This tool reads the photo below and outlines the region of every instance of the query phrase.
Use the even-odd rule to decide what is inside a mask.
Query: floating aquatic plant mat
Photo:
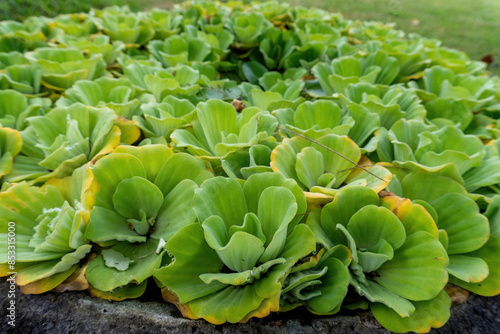
[[[387,24],[346,20],[339,14],[273,2],[251,4],[207,2],[187,2],[169,10],[133,13],[126,8],[113,7],[92,13],[30,18],[23,22],[0,21],[0,273],[4,276],[15,274],[17,286],[26,294],[86,289],[95,297],[114,300],[140,297],[148,287],[179,308],[183,316],[216,324],[240,322],[301,307],[317,315],[332,315],[342,310],[369,309],[381,325],[394,332],[426,332],[442,325],[449,319],[451,300],[446,288],[449,283],[487,297],[500,293],[500,78],[487,76],[484,63],[472,61],[463,53],[441,46],[439,41],[406,34]]]

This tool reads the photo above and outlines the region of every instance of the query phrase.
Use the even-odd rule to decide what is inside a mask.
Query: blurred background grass
[[[395,22],[398,28],[408,33],[414,32],[426,37],[442,39],[444,45],[464,51],[473,59],[480,60],[484,57],[489,55],[494,58],[494,63],[490,65],[490,70],[500,76],[500,0],[307,0],[287,0],[292,5],[301,5],[307,7],[317,7],[336,12],[340,12],[348,19],[373,20],[385,22]],[[166,8],[182,1],[176,0],[0,0],[0,20],[11,19],[21,20],[25,17],[36,15],[54,16],[60,13],[87,11],[91,8],[101,8],[111,5],[127,5],[134,10],[148,10],[155,7]]]

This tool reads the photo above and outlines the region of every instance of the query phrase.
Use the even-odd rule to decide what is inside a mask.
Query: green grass
[[[287,0],[292,5],[299,5],[307,7],[318,7],[334,12],[341,12],[343,16],[350,19],[371,20],[396,23],[397,28],[409,33],[417,33],[428,38],[437,38],[443,41],[443,45],[466,52],[472,59],[479,60],[487,55],[491,55],[496,60],[489,68],[495,74],[500,75],[500,0],[494,0],[307,0]],[[147,0],[142,2],[146,10],[155,7],[168,7],[181,1]]]

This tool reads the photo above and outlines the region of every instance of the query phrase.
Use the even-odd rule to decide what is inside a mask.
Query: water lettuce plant
[[[34,51],[24,54],[30,63],[38,65],[42,72],[42,83],[45,87],[59,91],[64,90],[71,87],[76,81],[88,79],[92,80],[102,75],[106,65],[102,59],[102,55],[92,55],[85,57],[78,49],[72,48],[50,48],[39,48]]]
[[[157,40],[150,42],[149,47],[150,52],[166,67],[170,67],[180,63],[187,63],[193,61],[202,61],[211,53],[211,48],[209,44],[199,38],[182,35],[176,35],[168,38],[162,42]]]
[[[179,99],[172,95],[169,95],[163,99],[161,103],[153,102],[141,105],[142,115],[144,117],[134,116],[133,118],[141,129],[145,137],[163,137],[167,140],[170,140],[170,136],[174,130],[179,128],[188,127],[194,116],[196,106],[187,100]]]
[[[121,142],[135,141],[139,134],[133,131],[121,133],[116,114],[110,109],[105,108],[99,109],[78,103],[68,107],[53,108],[47,115],[30,117],[28,121],[30,125],[21,135],[23,139],[22,155],[18,157],[14,163],[16,167],[7,177],[11,182],[30,181],[34,183],[41,183],[52,177],[62,178],[71,175],[72,171],[90,161],[95,161],[113,150]]]
[[[331,64],[321,63],[315,66],[312,70],[315,75],[318,79],[321,86],[324,92],[327,96],[335,93],[339,93],[344,91],[348,85],[360,82],[364,82],[372,84],[377,84],[390,85],[396,78],[399,73],[399,63],[395,58],[382,51],[378,51],[365,56],[367,57],[360,58],[353,56],[346,56],[334,59]]]
[[[48,34],[52,36],[60,34],[62,35],[78,37],[83,37],[97,33],[98,29],[95,21],[93,17],[82,13],[76,14],[61,15],[52,20],[48,25],[49,30]]]
[[[203,1],[191,1],[166,9],[135,13],[123,6],[83,13],[0,22],[0,277],[17,271],[17,284],[24,293],[62,292],[66,290],[87,290],[92,296],[115,301],[133,298],[161,298],[176,306],[184,317],[220,324],[242,322],[296,309],[295,315],[331,316],[343,310],[370,312],[381,325],[392,332],[426,332],[444,325],[450,316],[452,290],[464,289],[484,297],[500,294],[500,78],[489,76],[484,63],[470,60],[465,53],[444,47],[438,40],[405,33],[386,23],[345,20],[340,14],[273,1],[263,3]],[[14,232],[17,259],[14,264],[11,253]]]
[[[412,303],[432,300],[438,296],[448,281],[448,274],[446,270],[449,261],[447,252],[439,240],[438,228],[432,218],[423,207],[408,200],[392,196],[379,197],[376,192],[366,187],[346,187],[336,195],[332,202],[324,206],[320,215],[311,215],[308,224],[312,225],[323,245],[327,250],[340,243],[350,248],[352,255],[352,261],[348,266],[350,273],[350,283],[359,294],[365,297],[381,311],[373,314],[382,323],[390,322],[390,318],[412,318],[412,314],[416,311],[416,306]],[[443,307],[433,311],[439,312],[441,317],[447,319],[449,308]],[[421,324],[418,318],[416,326],[427,326],[425,320]],[[410,330],[418,331],[418,327]],[[387,308],[395,312],[388,312]]]
[[[378,142],[377,153],[381,161],[392,162],[396,160],[402,162],[415,162],[428,167],[436,167],[448,164],[453,164],[461,176],[472,168],[481,165],[484,155],[483,144],[480,139],[472,135],[465,135],[460,129],[453,126],[446,126],[439,128],[434,125],[427,125],[423,121],[402,119],[394,124],[390,130],[380,129],[376,135]]]
[[[212,99],[206,102],[202,102],[197,105],[196,112],[192,122],[192,132],[186,129],[177,129],[172,133],[171,138],[176,148],[186,148],[190,153],[198,156],[205,157],[216,164],[228,153],[243,148],[249,147],[264,141],[269,141],[274,142],[277,140],[271,135],[276,131],[277,122],[274,116],[256,107],[250,108],[246,108],[239,114],[230,103]]]
[[[298,136],[290,139],[286,139],[272,151],[270,165],[273,170],[282,174],[286,177],[293,178],[307,194],[308,199],[312,202],[320,198],[329,198],[337,193],[339,188],[360,185],[373,189],[378,192],[384,189],[393,175],[385,168],[365,161],[361,162],[361,151],[354,142],[346,136],[340,136],[333,134],[328,134],[317,139],[313,142]],[[364,169],[356,169],[354,163],[361,163],[370,166]],[[327,196],[318,196],[322,194]]]
[[[89,106],[100,107],[105,107],[114,110],[117,115],[131,120],[133,116],[140,113],[139,106],[141,102],[139,99],[139,95],[132,83],[127,78],[113,79],[104,77],[92,81],[82,80],[78,82],[65,92],[65,96],[58,99],[56,105],[60,107],[70,106],[75,103],[81,103]]]
[[[45,101],[42,99],[29,99],[20,93],[14,90],[7,89],[0,91],[0,122],[3,126],[19,130],[23,130],[28,125],[27,118],[44,114],[44,110],[48,103],[50,106],[50,101]]]
[[[35,95],[39,94],[41,86],[42,72],[36,65],[18,64],[14,64],[5,68],[4,72],[0,72],[0,87],[3,89],[10,89],[15,90],[23,94],[31,95]]]
[[[462,184],[444,173],[440,176],[425,170],[417,170],[400,177],[401,181],[395,179],[399,184],[401,195],[425,206],[433,215],[440,233],[440,238],[449,256],[449,263],[447,269],[450,275],[450,281],[460,286],[464,286],[478,294],[485,295],[495,295],[499,289],[494,285],[497,279],[497,268],[494,257],[500,250],[498,243],[498,236],[495,219],[488,219],[496,209],[496,201],[491,203],[488,208],[489,213],[481,214],[478,205],[468,195]]]
[[[204,163],[198,159],[185,153],[173,153],[172,149],[164,145],[149,145],[141,147],[120,146],[112,154],[101,159],[92,167],[90,191],[86,194],[85,203],[90,213],[89,225],[85,234],[87,238],[103,247],[101,254],[90,262],[86,275],[94,294],[112,298],[113,290],[119,288],[121,299],[129,293],[136,297],[137,290],[144,292],[146,284],[142,284],[141,291],[137,286],[153,274],[153,270],[160,266],[165,253],[163,246],[178,230],[196,220],[195,213],[190,205],[198,185],[203,181],[213,176],[205,167]],[[116,170],[121,170],[120,174],[115,174]]]
[[[263,15],[259,13],[250,13],[240,12],[234,14],[228,22],[234,32],[235,38],[236,36],[236,41],[240,47],[248,47],[252,45],[257,43],[258,37],[266,31],[270,25],[269,21],[265,19]]]
[[[188,225],[175,234],[165,245],[166,249],[175,258],[173,263],[156,271],[155,276],[164,286],[164,294],[167,299],[174,301],[183,314],[190,318],[204,318],[213,323],[236,322],[245,321],[252,317],[264,317],[272,311],[279,311],[279,300],[281,289],[281,282],[286,275],[288,269],[302,257],[314,250],[315,246],[314,236],[306,225],[298,223],[306,208],[304,195],[295,182],[275,173],[261,173],[253,175],[242,185],[236,180],[219,177],[207,180],[195,192],[193,204],[199,223]],[[186,253],[183,249],[187,239],[192,246],[192,251]],[[231,308],[227,307],[221,300],[230,300]]]
[[[353,104],[343,111],[337,104],[332,101],[326,100],[317,100],[313,102],[307,101],[299,105],[294,112],[292,108],[287,108],[276,110],[273,113],[278,119],[281,126],[293,131],[282,131],[282,135],[286,137],[292,137],[294,133],[305,134],[311,138],[316,139],[326,134],[347,135],[360,147],[363,153],[370,152],[376,148],[370,139],[374,135],[375,131],[381,127],[381,120],[378,114],[361,105]]]
[[[113,40],[120,41],[126,44],[144,45],[156,34],[150,22],[139,17],[135,14],[129,13],[124,13],[116,14],[104,12],[101,23],[103,32]]]
[[[82,37],[78,37],[63,35],[56,37],[60,43],[69,47],[76,48],[84,52],[91,54],[101,54],[103,59],[109,67],[111,65],[117,60],[125,46],[121,41],[111,41],[109,36],[96,34],[96,35]]]
[[[72,176],[50,182],[41,189],[30,186],[24,182],[13,186],[0,194],[1,230],[0,234],[2,249],[0,262],[1,276],[6,276],[10,272],[9,261],[7,255],[9,235],[14,225],[16,248],[16,282],[24,293],[30,293],[39,294],[67,284],[69,289],[85,290],[88,286],[85,281],[78,284],[69,285],[86,266],[86,257],[91,250],[92,246],[84,235],[86,230],[89,216],[81,203],[81,196],[86,186],[85,181],[85,168],[80,168]]]

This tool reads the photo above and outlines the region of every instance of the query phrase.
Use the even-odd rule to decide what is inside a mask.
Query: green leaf
[[[313,187],[318,184],[318,180],[325,171],[323,156],[319,151],[317,151],[312,147],[306,147],[299,153],[297,155],[295,167],[298,179],[309,189]]]
[[[430,203],[442,196],[449,193],[455,193],[467,195],[467,193],[463,186],[451,178],[445,176],[441,176],[436,173],[433,173],[423,170],[412,172],[405,177],[401,181],[403,192],[402,197],[408,198],[414,200],[419,199]]]
[[[490,226],[490,230],[491,234],[499,238],[500,238],[500,196],[494,196],[491,202],[488,206],[484,215],[488,218]]]
[[[183,180],[188,179],[192,180],[199,185],[209,178],[213,177],[213,174],[208,170],[204,162],[186,153],[176,153],[169,158],[159,171],[153,183],[161,190],[164,195],[166,195]]]
[[[234,273],[204,274],[199,276],[207,285],[214,281],[218,281],[225,284],[232,285],[243,285],[253,283],[255,279],[259,279],[266,274],[269,269],[273,266],[277,264],[282,264],[286,262],[286,260],[282,258],[279,258],[274,260],[266,262],[258,267],[248,270],[241,272]]]
[[[379,276],[374,279],[383,286],[403,297],[415,301],[420,301],[434,298],[446,284],[448,279],[448,274],[446,270],[449,260],[446,252],[438,239],[426,232],[420,231],[407,236],[405,243],[400,248],[395,251],[393,259],[383,264],[378,270]]]
[[[148,181],[154,182],[156,180],[157,176],[164,165],[173,154],[173,149],[165,145],[132,146],[120,145],[112,153],[122,153],[129,154],[137,158],[142,164],[145,169]]]
[[[392,211],[398,218],[404,226],[407,236],[419,231],[424,231],[429,233],[438,238],[439,236],[438,228],[435,222],[435,219],[437,222],[437,215],[432,207],[427,203],[423,201],[417,200],[413,204],[410,200],[401,198],[397,196],[385,196],[381,198],[381,205]],[[432,212],[432,216],[428,211]]]
[[[198,187],[194,181],[186,179],[179,182],[167,195],[163,200],[163,204],[156,217],[156,221],[154,226],[154,230],[150,235],[151,238],[158,239],[162,238],[167,241],[179,230],[183,227],[196,221],[196,215],[191,205],[195,192]]]
[[[366,108],[360,105],[351,105],[349,108],[349,113],[355,122],[353,127],[349,131],[349,136],[358,146],[362,146],[366,141],[380,126],[380,120],[379,116],[375,113],[371,112]]]
[[[143,235],[139,235],[136,231],[129,227],[128,223],[126,218],[121,216],[113,210],[97,206],[96,206],[91,210],[89,224],[85,234],[85,237],[97,243],[113,240],[122,241],[127,241],[132,243],[137,242],[144,242],[148,239]]]
[[[288,228],[288,226],[297,213],[297,203],[294,195],[289,189],[282,187],[267,187],[261,194],[259,201],[257,215],[262,225],[262,230],[265,237],[265,245],[266,249],[259,262],[264,263],[277,257],[280,253],[285,245]]]
[[[494,296],[500,294],[500,259],[497,255],[500,250],[500,239],[492,235],[484,246],[477,250],[470,253],[464,254],[466,256],[483,259],[487,264],[489,269],[488,277],[480,282],[468,283],[456,278],[452,276],[450,278],[450,282],[477,294],[484,296]]]
[[[321,226],[334,243],[345,243],[345,236],[336,228],[337,224],[340,224],[346,227],[351,217],[363,207],[367,205],[379,205],[379,198],[373,190],[363,187],[346,187],[335,197],[333,201],[324,207],[321,214]]]
[[[411,302],[377,283],[367,280],[366,283],[359,283],[351,274],[351,283],[354,287],[359,295],[366,297],[371,303],[381,303],[385,305],[396,312],[399,316],[403,317],[407,317],[411,315],[415,310],[415,308]]]
[[[258,309],[263,302],[263,298],[257,294],[255,284],[248,284],[239,289],[232,286],[227,287],[216,293],[194,300],[188,304],[189,310],[198,318],[202,318],[215,324],[221,324],[225,322],[235,323],[240,321],[251,312]],[[269,313],[268,311],[265,315]]]
[[[448,321],[450,314],[451,300],[447,293],[443,290],[433,299],[413,303],[415,310],[410,316],[402,317],[388,307],[380,303],[373,303],[370,307],[373,314],[378,322],[385,328],[393,332],[400,333],[404,333],[412,331],[418,333],[424,333],[428,332],[433,328],[440,328]]]
[[[112,199],[118,185],[123,180],[136,176],[146,178],[145,168],[139,159],[131,155],[122,153],[116,153],[107,156],[99,160],[91,169],[94,177],[93,184],[97,185],[93,188],[95,201],[99,206],[110,210],[114,210],[114,205]]]
[[[467,253],[478,249],[484,245],[488,240],[490,234],[489,230],[489,226],[487,218],[480,214],[477,204],[471,199],[463,195],[451,193],[443,196],[432,202],[432,206],[436,211],[438,215],[438,219],[437,224],[439,228],[446,230],[449,240],[449,242],[447,250],[448,254],[458,254]]]
[[[102,254],[90,262],[86,270],[85,275],[90,284],[96,289],[104,291],[110,291],[126,285],[130,283],[136,283],[140,284],[153,274],[153,270],[159,267],[161,264],[163,253],[159,254],[155,252],[158,241],[151,239],[144,243],[132,244],[128,242],[120,242],[110,249],[123,255],[122,261],[129,261],[129,266],[125,269],[125,264],[117,265],[119,269],[107,265],[111,259],[116,259],[116,255],[110,259],[110,255],[105,253],[109,261],[105,261],[104,254]]]
[[[212,215],[220,216],[226,225],[227,229],[233,225],[243,225],[245,215],[248,211],[243,190],[239,182],[234,179],[230,179],[221,177],[212,178],[207,180],[201,184],[200,188],[195,190],[195,195],[193,199],[193,208],[197,215],[199,221],[203,222]]]
[[[216,144],[222,142],[223,134],[235,133],[236,115],[236,111],[232,105],[223,101],[217,100],[210,100],[205,103],[200,103],[197,107],[198,112],[197,113],[201,128],[202,128],[205,134],[207,142],[213,153],[214,152]]]
[[[450,262],[447,268],[447,270],[449,273],[462,281],[469,283],[475,283],[483,281],[488,275],[489,271],[488,264],[482,259],[478,257],[474,257],[461,255],[449,255]]]
[[[249,61],[251,62],[245,62],[242,66],[242,70],[248,82],[252,83],[253,84],[258,84],[259,82],[259,78],[261,78],[268,70],[267,68],[259,63],[254,61]]]
[[[405,230],[402,224],[396,216],[392,212],[385,208],[372,205],[368,205],[363,207],[353,214],[347,225],[347,229],[356,242],[358,248],[371,250],[379,247],[380,240],[384,240],[395,250],[401,247],[405,241],[406,235]]]
[[[131,218],[135,220],[142,219],[142,214],[143,212],[148,219],[152,218],[156,218],[158,212],[163,203],[163,194],[155,185],[146,179],[135,175],[134,177],[121,181],[117,186],[112,198],[115,210],[124,217]]]
[[[284,176],[279,173],[270,173],[262,173],[251,175],[245,183],[243,189],[248,207],[248,212],[258,213],[259,202],[263,191],[269,187],[282,187],[290,190],[295,198],[295,202],[297,207],[295,216],[289,225],[289,230],[290,232],[303,217],[301,216],[306,213],[307,205],[305,197],[303,192],[294,180],[285,178]]]
[[[110,291],[105,291],[99,290],[91,286],[89,287],[89,291],[93,297],[98,297],[103,299],[117,301],[121,301],[127,299],[133,299],[138,298],[142,296],[146,290],[147,286],[147,281],[145,281],[140,284],[131,283],[121,287],[114,289]]]
[[[341,115],[340,109],[336,104],[331,101],[323,100],[318,100],[313,103],[311,102],[305,102],[298,107],[294,115],[294,125],[303,130],[318,128],[318,129],[333,128],[340,125]]]
[[[166,249],[175,260],[168,265],[154,271],[154,277],[160,281],[178,296],[181,303],[186,303],[205,296],[224,288],[224,284],[218,282],[214,282],[207,284],[200,279],[200,275],[207,273],[219,273],[223,265],[216,253],[205,241],[203,229],[200,224],[196,223],[185,226],[180,230],[166,243]]]
[[[318,288],[321,294],[306,301],[306,304],[309,310],[316,314],[330,314],[337,311],[347,293],[347,289],[349,284],[350,279],[347,267],[339,260],[335,258],[327,258],[318,269],[322,268],[328,268],[327,272],[321,279],[322,284]]]
[[[53,279],[58,280],[57,274],[66,272],[67,276],[63,280],[69,276],[76,268],[78,263],[91,251],[91,245],[83,245],[74,251],[75,252],[68,253],[56,260],[50,261],[36,262],[31,266],[20,271],[16,276],[16,283],[21,286],[46,278],[50,281],[52,279],[51,276],[56,275]]]
[[[241,272],[254,268],[257,262],[264,251],[264,242],[260,238],[245,231],[237,231],[230,236],[226,228],[224,221],[218,216],[212,216],[201,223],[204,230],[205,239],[209,246],[216,251],[219,257],[230,270]],[[250,224],[249,220],[253,220],[256,224],[260,223],[255,215],[247,215],[245,220],[245,225]],[[240,246],[245,244],[245,248]]]

